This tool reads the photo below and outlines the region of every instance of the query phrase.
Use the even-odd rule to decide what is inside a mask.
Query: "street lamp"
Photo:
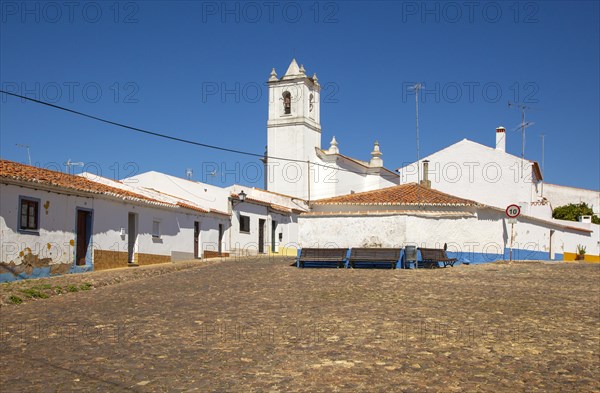
[[[237,201],[233,199],[232,200],[232,207],[236,205],[238,203],[242,203],[245,201],[246,197],[246,193],[242,190],[238,195],[238,199]]]

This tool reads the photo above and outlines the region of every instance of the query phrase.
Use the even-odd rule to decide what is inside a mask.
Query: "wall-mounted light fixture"
[[[246,198],[246,193],[242,190],[238,195],[238,200],[232,199],[232,207],[233,207],[237,204],[244,202]]]

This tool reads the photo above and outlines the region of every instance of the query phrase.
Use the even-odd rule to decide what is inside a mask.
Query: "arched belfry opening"
[[[289,91],[285,91],[283,94],[283,104],[284,114],[291,114],[291,94]]]

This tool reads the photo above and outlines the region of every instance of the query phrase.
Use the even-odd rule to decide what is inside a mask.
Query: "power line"
[[[146,130],[140,128],[127,125],[95,116],[71,109],[39,100],[24,96],[2,90],[0,92],[9,95],[54,108],[72,113],[81,116],[116,126],[142,133],[176,141],[195,145],[208,148],[240,154],[259,157],[263,157],[262,155],[243,151],[234,149],[225,148],[184,139]]]
[[[296,159],[277,157],[218,146],[203,143],[155,132],[113,121],[61,106],[2,90],[0,90],[1,93],[19,98],[60,110],[108,124],[127,129],[133,131],[149,135],[174,141],[212,149],[222,151],[249,156],[268,159],[301,163],[306,164],[311,164],[329,169],[334,169],[340,171],[364,175],[365,173],[340,168],[336,168],[324,164]]]

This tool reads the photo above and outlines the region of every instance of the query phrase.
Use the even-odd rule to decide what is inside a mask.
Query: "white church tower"
[[[320,86],[315,73],[312,77],[306,76],[304,66],[299,66],[294,58],[284,76],[279,79],[273,68],[268,82],[269,92],[269,102],[267,132],[267,154],[269,158],[265,160],[265,186],[267,190],[304,199],[310,199],[311,171],[315,169],[308,163],[318,161],[316,151],[321,145],[320,104]],[[282,157],[288,160],[277,160]]]

